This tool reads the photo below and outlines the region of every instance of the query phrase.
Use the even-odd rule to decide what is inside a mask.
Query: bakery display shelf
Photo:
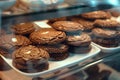
[[[5,57],[1,55],[1,56],[9,65],[10,66],[17,72],[21,74],[26,76],[30,76],[33,77],[42,75],[54,72],[63,68],[69,67],[82,62],[97,55],[100,51],[100,49],[95,46],[91,44],[92,48],[91,51],[85,54],[78,54],[70,53],[70,55],[67,59],[60,61],[49,61],[49,69],[41,72],[31,73],[26,73],[19,70],[12,65],[12,59],[6,58]],[[64,64],[65,63],[67,64]]]
[[[66,77],[74,74],[82,71],[82,72],[86,69],[94,65],[101,63],[112,61],[112,59],[114,59],[119,56],[120,56],[120,53],[116,53],[107,55],[103,54],[102,56],[98,55],[94,57],[98,57],[96,59],[94,58],[88,60],[83,63],[85,64],[81,64],[81,63],[71,68],[69,68],[69,70],[67,72],[56,75],[55,75],[48,79],[49,80],[59,80]],[[82,77],[86,78],[88,76],[85,74],[84,73]],[[104,55],[104,56],[103,57],[103,55]],[[81,76],[81,75],[80,74],[80,76]]]
[[[8,22],[8,24],[10,24],[11,25],[20,23],[25,22],[29,22],[34,21],[47,19],[61,17],[66,16],[70,16],[79,14],[92,11],[101,10],[110,9],[116,7],[118,7],[120,2],[119,0],[114,0],[113,2],[110,0],[88,0],[90,1],[86,0],[81,0],[83,1],[77,0],[79,3],[75,3],[73,6],[72,3],[69,7],[57,8],[53,9],[55,8],[48,10],[41,10],[36,12],[24,13],[26,14],[12,15],[8,16],[6,15],[2,16],[2,20],[3,24],[2,22],[3,26],[5,24],[7,24],[3,22]],[[80,4],[81,3],[83,4]]]

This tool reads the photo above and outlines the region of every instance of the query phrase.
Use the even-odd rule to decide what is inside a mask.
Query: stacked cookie
[[[85,53],[90,51],[91,49],[91,45],[90,47],[91,40],[90,36],[86,34],[82,34],[82,30],[84,29],[82,25],[78,23],[70,21],[57,21],[53,23],[52,26],[53,28],[60,31],[64,31],[66,34],[67,35],[66,44],[69,45],[70,49],[69,50],[70,52],[79,53]]]
[[[35,46],[30,45],[28,46],[21,47],[13,52],[13,58],[12,56],[13,60],[13,66],[14,66],[18,69],[24,72],[32,73],[31,72],[33,73],[36,72],[44,71],[42,70],[47,70],[49,67],[49,63],[48,62],[49,56],[48,52],[42,49],[38,48]]]
[[[67,58],[69,54],[68,53],[68,46],[64,44],[64,42],[66,38],[66,34],[62,31],[58,31],[52,28],[43,28],[39,30],[32,33],[31,32],[30,39],[31,41],[40,48],[41,48],[49,52],[50,56],[50,60],[62,60]]]
[[[120,38],[120,33],[119,35],[120,29],[120,23],[115,20],[108,19],[102,20],[98,19],[100,20],[95,20],[94,25],[96,28],[92,30],[93,41],[98,44],[105,47],[115,47],[119,46]]]
[[[70,17],[69,20],[79,23],[84,27],[84,32],[88,32],[87,33],[91,32],[91,31],[95,26],[94,25],[94,21],[97,19],[108,19],[112,16],[108,13],[103,11],[93,11],[95,12],[84,13],[80,15]]]
[[[91,35],[93,42],[94,42],[105,47],[115,47],[119,45],[119,41],[120,41],[119,37],[120,23],[115,20],[111,20],[111,16],[112,17],[110,13],[111,12],[105,11],[96,11],[92,12],[81,14],[79,18],[77,17],[78,18],[73,18],[70,20],[75,21],[82,24],[87,31],[90,30],[88,31],[92,31],[92,35]]]
[[[120,43],[119,39],[119,35],[117,31],[113,30],[105,30],[100,28],[96,28],[92,30],[92,35],[93,39],[92,37],[93,41],[94,42],[102,46],[107,47],[115,47],[119,46],[119,41]]]
[[[94,21],[92,20],[88,20],[84,18],[83,18],[79,15],[77,16],[75,16],[69,17],[70,22],[71,21],[76,22],[82,25],[84,28],[83,32],[91,32],[91,31],[94,27],[93,23],[94,25]]]
[[[49,64],[48,62],[49,56],[48,52],[44,50],[33,45],[33,42],[30,41],[29,36],[30,34],[36,30],[35,26],[31,23],[24,23],[16,25],[15,25],[11,27],[11,30],[13,34],[7,34],[7,33],[2,36],[0,36],[0,49],[1,53],[0,54],[1,54],[6,57],[6,55],[9,56],[11,52],[12,56],[13,62],[13,64],[15,67],[22,71],[27,72],[34,73],[32,72],[37,72],[41,71],[46,70],[49,68]]]

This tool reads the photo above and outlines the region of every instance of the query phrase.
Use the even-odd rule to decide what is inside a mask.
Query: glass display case
[[[1,56],[0,61],[0,79],[3,80],[120,80],[119,74],[120,68],[119,70],[120,65],[119,61],[120,53],[120,45],[119,47],[120,39],[120,9],[119,11],[120,5],[120,0],[1,0],[0,3],[1,14],[0,38],[0,52]],[[72,36],[74,38],[70,38],[70,43],[68,38]],[[99,43],[96,42],[96,39],[99,39]],[[80,37],[83,33],[85,37]],[[57,22],[63,22],[61,23],[53,24]],[[95,28],[91,28],[91,24]],[[3,7],[3,4],[6,5],[6,7]],[[69,21],[65,24],[64,21]],[[85,24],[84,21],[89,21]],[[67,31],[64,27],[67,26]],[[96,28],[100,30],[95,31]],[[77,39],[78,42],[74,42]],[[73,44],[71,40],[73,40],[74,43]],[[97,13],[100,12],[100,15]],[[91,13],[94,13],[93,16]],[[82,20],[83,22],[79,21]],[[57,24],[57,29],[56,27]],[[58,34],[60,35],[55,35]],[[86,47],[87,44],[87,49]],[[90,12],[90,16],[89,15]]]

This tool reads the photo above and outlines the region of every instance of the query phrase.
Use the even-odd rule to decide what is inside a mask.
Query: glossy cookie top
[[[84,29],[82,25],[78,23],[70,21],[55,21],[57,22],[53,23],[52,27],[57,30],[68,32],[74,31],[83,30]]]
[[[100,28],[96,28],[92,30],[92,34],[98,37],[109,38],[114,38],[118,36],[119,35],[117,31],[113,30],[102,29]]]
[[[16,59],[22,58],[22,59],[26,61],[31,60],[35,60],[33,59],[38,60],[44,58],[44,59],[48,59],[49,57],[49,53],[48,55],[47,51],[44,50],[31,45],[23,47],[22,47],[18,49],[13,52],[13,58]]]
[[[68,36],[67,38],[67,42],[69,45],[78,46],[89,46],[91,42],[91,37],[89,35],[82,33],[84,34],[82,34],[78,36]]]
[[[95,12],[90,12],[82,14],[81,15],[83,18],[92,20],[99,19],[109,19],[111,16],[111,14],[107,12],[101,11],[93,11]]]
[[[59,43],[65,40],[66,38],[66,34],[64,32],[55,30],[56,29],[48,28],[43,28],[39,30],[32,33],[31,32],[30,39],[33,43],[42,44],[54,44]]]

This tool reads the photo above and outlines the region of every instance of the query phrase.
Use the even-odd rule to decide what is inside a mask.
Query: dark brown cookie
[[[116,10],[112,10],[112,9],[107,12],[110,12],[113,17],[119,17],[120,16],[120,12]]]
[[[109,19],[111,16],[111,14],[107,12],[103,11],[96,11],[92,12],[81,14],[82,17],[86,19],[92,20],[99,19]]]
[[[0,54],[5,57],[10,58],[11,58],[11,55],[8,51],[1,48],[0,49]]]
[[[7,71],[11,69],[11,67],[5,62],[7,61],[4,61],[0,56],[0,71],[4,71],[7,70]]]
[[[115,47],[119,46],[119,40],[115,38],[105,39],[107,38],[100,38],[102,37],[98,38],[100,37],[95,37],[93,38],[93,42],[94,42],[104,47]]]
[[[66,39],[66,34],[64,32],[55,30],[51,28],[43,28],[30,34],[30,39],[33,43],[38,44],[56,44],[62,42]]]
[[[50,53],[61,53],[68,52],[68,46],[63,44],[57,44],[53,45],[39,45],[39,48],[41,48],[45,50]]]
[[[22,24],[18,24],[16,25],[11,27],[12,31],[17,34],[24,35],[29,34],[34,31],[35,31],[35,27],[34,27],[33,23],[20,23]]]
[[[94,76],[99,73],[99,66],[98,65],[95,65],[91,66],[89,68],[85,69],[85,72],[90,76]]]
[[[50,53],[50,60],[54,61],[58,61],[63,60],[67,58],[68,58],[69,54],[68,52],[63,52],[65,53]]]
[[[83,30],[83,26],[80,24],[75,22],[69,21],[55,21],[57,22],[53,23],[52,27],[57,30],[68,32],[78,31],[81,30],[79,31]]]
[[[119,32],[114,30],[107,30],[99,28],[94,28],[92,31],[92,35],[99,37],[106,38],[113,38],[118,36],[119,34]]]
[[[71,17],[71,21],[72,21],[76,22],[80,24],[84,27],[85,32],[86,31],[93,29],[95,27],[93,26],[94,22],[92,21],[91,21],[80,18],[73,17],[72,19]]]
[[[16,48],[14,49],[21,47],[21,46],[25,46],[31,44],[31,41],[26,37],[21,35],[17,35],[10,34],[2,36],[0,38],[0,47],[2,47],[9,50],[12,49],[13,49]]]
[[[78,36],[68,36],[66,40],[66,43],[73,46],[89,46],[91,42],[91,37],[88,35],[84,33]]]
[[[50,24],[50,25],[55,22],[58,21],[66,21],[68,19],[65,17],[61,17],[59,18],[55,18],[48,20],[48,24]]]
[[[77,46],[70,46],[69,51],[74,54],[83,54],[87,53],[91,51],[92,47],[91,45],[87,46],[79,46],[81,47]]]
[[[92,34],[92,38],[93,42],[97,43],[98,44],[105,47],[114,47],[118,46],[120,41],[119,34],[117,31],[113,30],[104,30],[99,28],[95,28],[94,30],[93,28]]]
[[[46,70],[49,68],[49,63],[46,63],[40,64],[37,66],[31,66],[33,67],[29,66],[29,68],[25,66],[27,65],[22,65],[17,63],[13,63],[14,66],[18,69],[24,72],[30,73],[33,72],[31,73],[40,72]]]
[[[107,19],[105,20],[97,20],[94,22],[94,26],[104,28],[115,28],[120,27],[120,23],[115,20]]]
[[[25,46],[18,49],[14,51],[12,56],[13,60],[13,65],[17,68],[24,71],[25,72],[31,72],[29,73],[33,72],[37,71],[35,72],[42,71],[48,69],[48,66],[50,65],[47,65],[43,67],[41,67],[42,65],[47,64],[48,64],[49,55],[47,51],[44,50],[31,45],[27,46]]]

